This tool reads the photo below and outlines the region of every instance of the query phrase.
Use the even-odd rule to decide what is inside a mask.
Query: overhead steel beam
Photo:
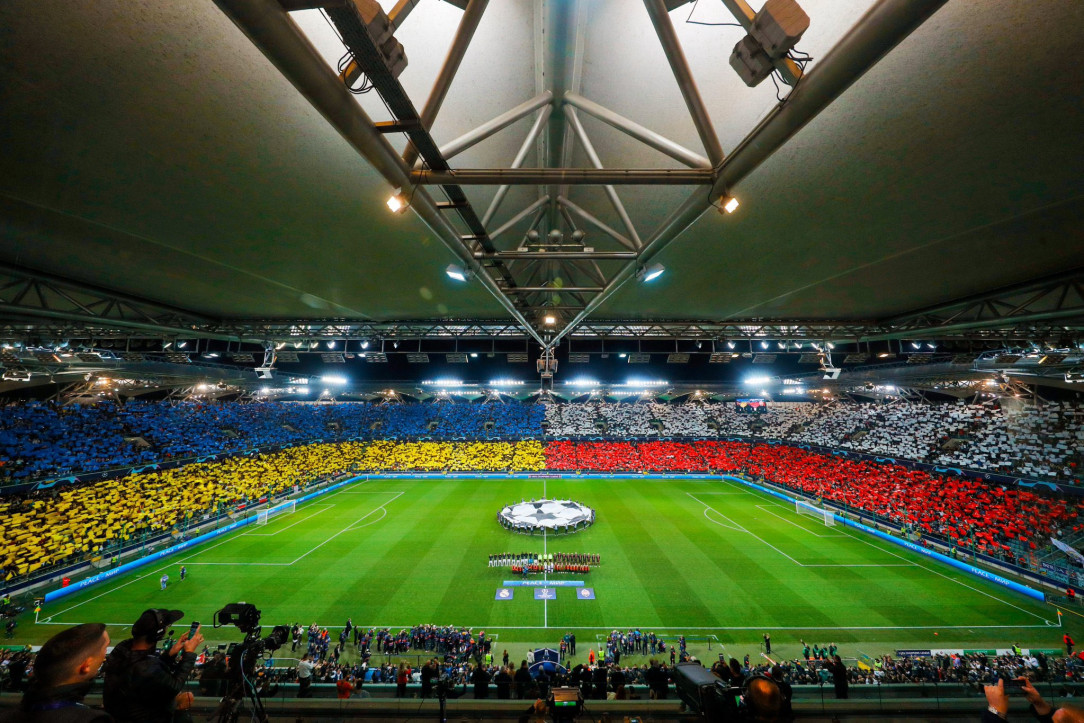
[[[217,4],[280,71],[310,102],[360,155],[364,157],[393,187],[400,187],[413,196],[411,208],[454,255],[475,272],[476,276],[512,317],[542,344],[542,339],[463,245],[458,232],[442,215],[425,189],[413,189],[405,164],[385,138],[376,131],[371,120],[321,56],[274,0],[215,0]]]
[[[532,287],[520,286],[506,291],[509,293],[560,293],[566,292],[573,293],[597,293],[601,291],[603,287],[564,287],[536,286]]]
[[[575,109],[571,106],[565,105],[564,111],[592,165],[597,169],[602,169],[603,165],[580,120]],[[615,189],[612,185],[605,185],[604,189],[611,203],[626,229],[636,249],[642,246],[642,242],[628,214]]]
[[[549,196],[543,196],[518,213],[497,229],[490,234],[490,239],[495,239],[511,229],[522,220],[549,203]],[[492,258],[498,258],[496,255]]]
[[[560,251],[499,251],[492,254],[476,253],[475,257],[479,259],[497,258],[512,260],[543,260],[550,259],[573,260],[633,260],[637,258],[636,252]]]
[[[657,150],[691,168],[710,168],[712,164],[708,159],[647,128],[608,109],[603,106],[577,94],[569,92],[564,95],[565,108],[570,106],[582,110],[595,118]]]
[[[532,146],[545,127],[553,109],[553,105],[546,105],[542,109],[528,133],[511,164],[510,168],[515,169],[520,167],[526,158]],[[509,185],[502,185],[497,190],[482,220],[483,225],[488,226],[496,213],[509,189]]]
[[[469,0],[448,53],[435,82],[429,97],[419,116],[423,126],[427,131],[431,130],[441,107],[488,4],[488,0]],[[406,150],[403,157],[405,165],[409,168],[413,166],[418,157],[420,150],[411,145]]]
[[[440,148],[441,155],[447,160],[489,137],[541,107],[552,103],[553,97],[551,91],[546,91],[538,96],[515,107],[454,140]]]
[[[692,75],[665,6],[662,0],[643,0],[649,15],[698,133],[712,165],[718,165],[724,158],[722,147]]]
[[[887,319],[884,324],[893,330],[872,339],[911,338],[932,332],[946,332],[1061,320],[1075,320],[1075,327],[1084,328],[1084,267],[1060,274],[984,293]]]
[[[508,169],[461,169],[441,171],[417,170],[411,173],[411,181],[418,185],[541,185],[551,184],[592,185],[711,185],[715,174],[709,169],[694,170],[640,169],[521,168]]]
[[[692,193],[683,204],[670,215],[648,241],[641,253],[641,264],[645,264],[694,223],[715,199],[725,194],[770,157],[779,148],[940,8],[948,0],[879,0],[804,78],[800,84],[746,137],[722,164],[717,178],[707,199],[698,191]],[[626,268],[607,285],[607,289],[592,300],[585,309],[565,326],[550,343],[554,344],[597,309],[636,273],[634,268]]]
[[[783,102],[778,104],[732,152],[723,164],[712,193],[717,198],[736,186],[879,61],[945,4],[948,0],[878,0],[822,59],[814,63],[808,73]]]
[[[510,320],[417,320],[376,322],[317,319],[266,320],[252,319],[223,320],[180,326],[133,323],[127,326],[106,318],[86,318],[74,313],[46,316],[35,310],[4,309],[0,316],[0,341],[131,339],[135,340],[184,338],[250,342],[305,343],[332,340],[384,339],[389,340],[428,339],[531,339],[523,326]],[[586,320],[569,333],[577,340],[600,339],[772,341],[853,343],[882,337],[893,332],[892,328],[875,321],[755,319],[726,321],[676,320],[641,322],[625,320]],[[1030,340],[1059,340],[1066,335],[1066,322],[1060,321],[954,330],[935,329],[909,335],[923,340],[970,341],[991,348],[1025,343]],[[538,275],[525,281],[525,285],[540,286]],[[538,258],[522,261],[537,267]],[[1084,322],[1069,328],[1084,331]],[[62,315],[77,318],[70,319],[55,318]]]
[[[633,251],[637,251],[637,246],[632,240],[625,237],[585,210],[563,197],[559,197],[557,201],[562,207],[574,213],[589,223],[593,225],[607,235],[616,240],[623,246]]]

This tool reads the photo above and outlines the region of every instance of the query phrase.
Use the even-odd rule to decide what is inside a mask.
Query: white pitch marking
[[[1049,626],[1049,621],[1034,613],[985,591],[974,587],[963,582],[917,562],[909,561],[904,557],[892,551],[879,546],[853,533],[845,527],[840,530],[849,537],[857,541],[870,546],[880,551],[909,563],[914,566],[939,576],[1015,609],[1037,619],[1045,621],[1043,626],[984,626],[989,628],[1004,627],[1044,627]],[[772,497],[766,501],[785,509],[790,508],[777,502]],[[983,626],[970,626],[974,627],[985,627]],[[737,484],[727,480],[732,484]],[[763,495],[764,493],[756,492]]]
[[[190,565],[199,564],[203,565],[208,563],[194,563],[189,560],[205,553],[222,545],[235,540],[242,535],[227,535],[224,539],[208,547],[195,551],[190,555],[170,563],[115,587],[110,588],[99,594],[56,613],[52,617],[56,617],[97,599],[109,594],[138,581],[155,576],[164,571],[183,563]],[[329,499],[342,493],[346,487],[329,494],[325,499]],[[363,484],[370,480],[362,480],[359,484]]]
[[[289,529],[298,524],[305,521],[326,510],[335,506],[332,502],[327,504],[315,505],[313,506],[325,508],[317,511],[292,523],[292,524],[270,533],[263,533],[247,532],[243,533],[238,537],[249,536],[275,536],[281,532]]]
[[[821,534],[809,529],[770,510],[767,505],[756,505],[757,508],[772,515],[777,518],[802,530],[819,538],[839,538],[846,536],[842,534]]]

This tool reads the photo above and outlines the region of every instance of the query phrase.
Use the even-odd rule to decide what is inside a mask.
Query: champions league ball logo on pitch
[[[528,534],[543,531],[565,534],[585,529],[594,522],[595,514],[594,510],[578,502],[567,500],[530,500],[506,506],[498,514],[498,522],[508,530]]]

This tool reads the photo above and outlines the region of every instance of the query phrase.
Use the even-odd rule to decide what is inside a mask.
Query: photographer
[[[169,723],[174,720],[174,710],[186,711],[192,703],[192,693],[181,693],[196,660],[196,649],[204,641],[199,629],[191,639],[186,631],[169,650],[160,654],[155,647],[171,625],[184,616],[180,610],[151,609],[145,611],[132,627],[132,638],[119,643],[106,659],[103,698],[105,709],[120,723],[135,721],[150,723]]]

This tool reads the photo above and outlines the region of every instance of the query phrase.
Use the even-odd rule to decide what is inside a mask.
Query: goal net
[[[825,525],[832,526],[836,525],[834,513],[827,509],[817,507],[809,503],[802,500],[796,500],[796,510],[798,515],[803,515],[817,517],[821,519]]]
[[[273,518],[286,514],[292,514],[296,509],[296,500],[290,500],[270,508],[258,511],[257,518],[257,524],[266,524]]]

